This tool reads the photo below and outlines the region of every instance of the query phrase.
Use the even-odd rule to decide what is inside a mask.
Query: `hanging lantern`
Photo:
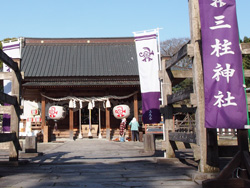
[[[59,120],[65,118],[66,113],[64,107],[60,106],[51,106],[49,109],[49,117],[54,120]]]
[[[127,118],[130,114],[130,110],[129,106],[125,105],[118,105],[114,107],[113,110],[114,117],[118,119]]]
[[[35,119],[35,122],[41,122],[41,117],[39,116],[37,116],[33,119]]]
[[[28,122],[34,122],[34,118],[33,117],[29,117],[25,120]]]
[[[38,115],[39,112],[38,109],[33,109],[32,108],[31,113],[33,116]]]

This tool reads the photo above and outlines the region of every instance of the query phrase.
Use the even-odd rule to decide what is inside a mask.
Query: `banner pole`
[[[159,70],[162,71],[162,70],[163,66],[162,68],[161,56],[160,41],[160,37],[159,30],[163,28],[157,28],[157,32],[158,48],[158,58],[159,66]],[[163,88],[162,83],[163,85],[163,80],[160,80],[160,87],[161,99],[160,97],[161,101],[160,101],[161,103],[159,104],[163,105],[164,104],[163,93]],[[163,139],[165,142],[166,138],[165,127],[164,125],[162,126],[163,130]],[[163,124],[165,123],[164,118],[163,116]]]

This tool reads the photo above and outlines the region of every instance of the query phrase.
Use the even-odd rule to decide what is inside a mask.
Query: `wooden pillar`
[[[133,97],[134,109],[134,117],[138,120],[136,121],[140,120],[137,118],[139,118],[138,113],[138,98],[137,94],[138,96],[137,92]]]
[[[199,171],[204,172],[202,173],[211,172],[217,172],[218,168],[207,165],[207,132],[205,126],[205,106],[204,93],[203,72],[201,54],[200,44],[199,43],[201,40],[200,25],[199,4],[198,0],[189,0],[189,14],[190,18],[191,40],[191,44],[193,48],[193,81],[194,95],[196,99],[197,110],[196,111],[195,117],[196,121],[196,135],[198,148],[198,152],[200,155]]]
[[[49,132],[48,128],[49,128],[46,124],[46,102],[45,97],[42,96],[41,103],[41,128],[43,131],[43,142],[46,143],[49,141],[49,134],[48,136]]]
[[[45,125],[46,127],[46,103],[45,98],[46,97],[42,96],[41,105],[41,122],[42,120],[41,124],[42,130],[44,127]]]
[[[74,135],[73,130],[73,125],[74,119],[73,112],[73,108],[69,108],[69,130],[70,136],[69,137],[72,141],[73,139],[73,135],[74,137],[73,133]]]
[[[156,149],[155,140],[155,135],[153,134],[144,134],[144,152],[150,152],[154,153]]]
[[[110,109],[109,108],[105,108],[106,120],[106,139],[108,140],[112,139],[110,137]]]
[[[162,71],[160,71],[160,78],[162,81],[162,103],[164,110],[164,133],[164,139],[162,145],[163,145],[165,150],[166,150],[164,156],[167,158],[174,158],[175,156],[175,154],[173,149],[171,146],[169,139],[169,131],[171,131],[173,126],[173,109],[172,105],[168,105],[167,96],[172,94],[172,83],[170,78],[165,68],[166,66],[166,59],[162,59],[161,63],[162,65]]]
[[[20,113],[15,110],[15,106],[13,105],[11,105],[11,114],[10,131],[11,133],[15,133],[18,141],[19,143],[19,117]],[[12,87],[11,92],[13,96],[16,96],[17,100],[17,104],[15,104],[20,106],[20,84],[14,71],[12,71]],[[10,147],[9,160],[12,161],[18,161],[19,153],[16,147],[15,146],[14,142],[10,142]]]

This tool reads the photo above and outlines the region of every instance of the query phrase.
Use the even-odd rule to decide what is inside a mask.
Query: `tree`
[[[161,54],[164,56],[172,56],[178,52],[181,48],[181,47],[186,44],[191,40],[188,38],[174,38],[172,39],[163,41],[162,43],[161,41]],[[192,68],[192,59],[191,59],[187,56],[184,58],[171,68],[171,70],[187,70]],[[185,79],[185,80],[181,82],[173,87],[173,92],[178,92],[176,91],[184,90],[187,88],[193,87],[192,86],[193,84],[192,79]]]
[[[174,38],[172,39],[163,41],[162,43],[161,41],[161,54],[164,56],[172,56],[180,50],[183,45],[187,44],[190,40],[189,38]],[[175,65],[173,69],[178,69],[191,68],[192,66],[192,62],[190,58],[186,57],[179,62]]]

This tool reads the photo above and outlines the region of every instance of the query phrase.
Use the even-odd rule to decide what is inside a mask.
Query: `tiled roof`
[[[54,43],[53,42],[29,43],[25,44],[22,50],[22,55],[21,70],[24,71],[25,77],[80,77],[87,76],[85,77],[98,76],[138,76],[138,68],[136,54],[135,43],[130,38],[129,42],[112,42],[111,38],[105,42],[97,43],[82,42]]]

